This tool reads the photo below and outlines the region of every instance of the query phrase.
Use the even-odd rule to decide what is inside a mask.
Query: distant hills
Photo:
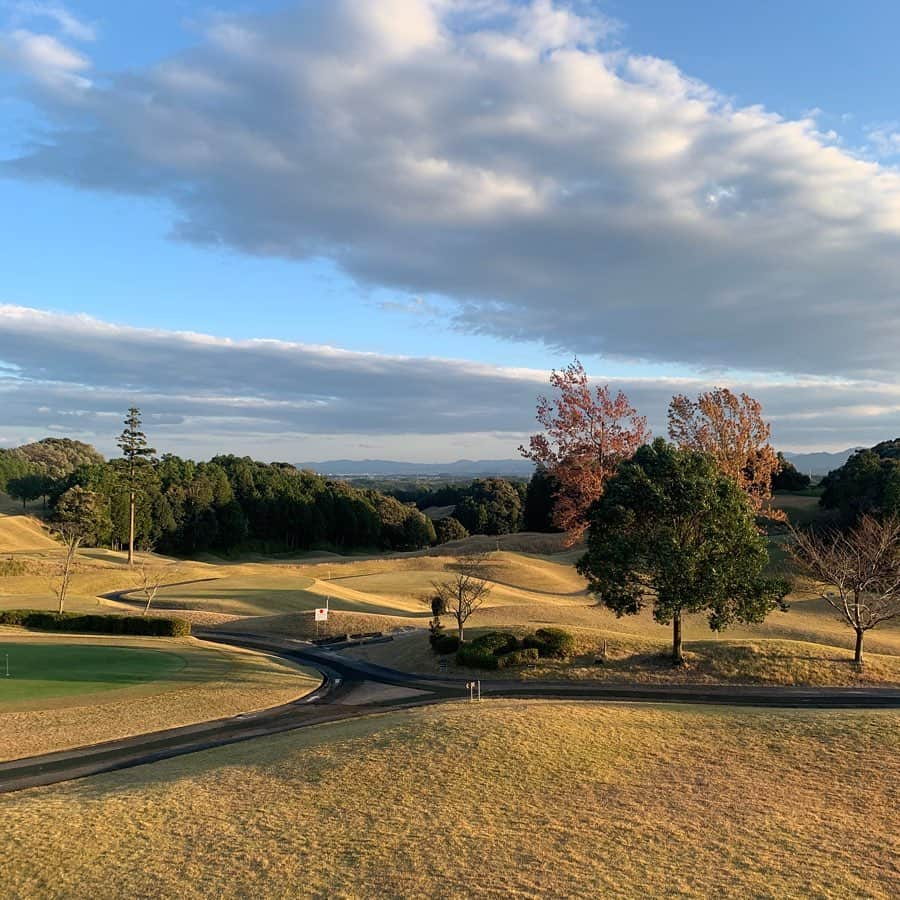
[[[512,476],[530,477],[534,468],[533,462],[523,459],[479,460],[461,460],[445,463],[416,463],[388,460],[343,460],[297,463],[299,469],[308,469],[323,475],[351,477],[379,477],[424,476],[433,477],[448,476],[456,478],[463,477]]]
[[[822,476],[843,465],[852,454],[862,447],[854,447],[846,450],[832,453],[825,452],[799,453],[784,452],[784,456],[801,472],[809,475]]]
[[[501,476],[529,477],[533,471],[533,464],[526,459],[462,460],[440,463],[420,463],[374,459],[358,460],[341,459],[299,463],[298,468],[311,470],[323,475],[338,477],[428,477],[432,478],[444,476],[455,478]],[[811,475],[824,475],[843,464],[858,447],[832,453],[826,452],[800,453],[785,452],[785,457],[793,463],[799,471]]]

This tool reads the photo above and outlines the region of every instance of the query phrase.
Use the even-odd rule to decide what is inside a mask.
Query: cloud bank
[[[900,323],[900,174],[846,151],[811,118],[791,122],[761,107],[739,107],[665,60],[638,55],[609,44],[610,22],[550,0],[522,4],[496,0],[330,0],[326,3],[295,3],[279,14],[213,19],[192,49],[147,68],[62,89],[58,78],[81,78],[88,61],[59,41],[39,43],[31,33],[6,36],[7,55],[26,69],[55,72],[39,95],[57,130],[1,166],[6,176],[60,180],[86,188],[166,197],[177,212],[173,232],[179,240],[224,245],[245,253],[295,258],[328,257],[361,282],[451,299],[461,328],[517,340],[537,340],[570,351],[760,371],[886,379],[895,375]]]
[[[201,456],[224,452],[247,453],[269,459],[385,456],[416,460],[515,456],[516,447],[534,427],[535,398],[546,389],[549,372],[489,367],[455,360],[387,356],[272,340],[235,341],[204,335],[119,326],[83,316],[65,315],[12,306],[0,306],[0,402],[4,411],[2,439],[8,444],[57,432],[79,436],[112,453],[124,410],[133,403],[142,407],[153,442],[160,449]],[[845,447],[900,431],[900,388],[884,384],[810,379],[789,383],[738,383],[725,379],[715,382],[750,391],[761,400],[773,425],[775,442],[782,448]],[[713,384],[693,379],[617,379],[613,385],[626,391],[657,433],[664,433],[666,405],[674,392],[697,393]]]

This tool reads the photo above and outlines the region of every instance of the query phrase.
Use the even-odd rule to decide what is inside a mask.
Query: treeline
[[[900,438],[878,443],[871,448],[856,451],[845,464],[829,473],[820,484],[824,489],[820,502],[823,507],[835,511],[841,523],[847,525],[855,523],[861,516],[868,514],[878,516],[900,514]]]
[[[402,503],[413,503],[420,510],[453,506],[452,515],[436,522],[439,540],[450,540],[470,534],[503,535],[522,531],[553,532],[558,530],[553,523],[555,481],[545,470],[538,468],[530,480],[495,478],[476,479],[467,483],[454,483],[435,486],[421,485],[387,486],[386,491]]]
[[[433,525],[418,509],[372,489],[359,489],[283,463],[268,464],[234,456],[219,456],[207,462],[196,462],[168,454],[148,465],[142,472],[135,512],[135,541],[138,546],[178,555],[191,555],[206,551],[229,552],[241,547],[266,552],[308,550],[313,548],[411,550],[429,546],[437,541]],[[79,442],[47,439],[56,455],[52,466],[36,452],[24,448],[0,453],[0,488],[22,500],[44,499],[52,512],[66,493],[77,486],[93,493],[104,515],[94,542],[116,548],[127,545],[129,530],[129,493],[117,460],[107,461],[94,449]],[[35,487],[26,497],[22,492],[26,479],[33,479]]]

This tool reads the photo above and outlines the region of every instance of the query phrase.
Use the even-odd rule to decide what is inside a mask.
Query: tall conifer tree
[[[135,513],[137,495],[140,490],[145,476],[157,450],[149,446],[146,436],[141,429],[142,421],[140,409],[131,407],[124,421],[125,427],[117,442],[123,456],[118,462],[123,480],[129,492],[129,536],[128,565],[133,567],[134,561]]]

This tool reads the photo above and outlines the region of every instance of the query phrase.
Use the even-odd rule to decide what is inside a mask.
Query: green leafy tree
[[[652,604],[654,618],[661,624],[673,623],[673,663],[683,664],[682,620],[685,613],[707,613],[710,628],[717,631],[734,622],[759,623],[775,608],[785,609],[786,581],[764,576],[768,555],[765,540],[756,530],[754,508],[734,480],[723,473],[711,456],[673,446],[661,438],[640,448],[631,460],[623,462],[592,511],[587,551],[577,566],[602,604],[618,615],[635,614]]]
[[[141,429],[142,425],[141,411],[133,406],[128,412],[124,421],[125,428],[116,443],[123,453],[122,459],[118,461],[118,467],[129,496],[129,520],[128,565],[133,567],[134,561],[135,527],[135,512],[137,495],[146,485],[156,450],[149,446],[146,436]]]
[[[14,451],[37,470],[45,474],[54,481],[60,481],[82,466],[102,463],[105,459],[92,445],[68,438],[48,437],[36,442],[20,446]]]
[[[464,539],[470,535],[467,530],[455,517],[449,516],[438,520],[434,524],[437,544],[443,544],[451,541]]]
[[[471,534],[482,534],[497,535],[515,533],[521,529],[523,508],[522,495],[513,483],[507,480],[498,478],[487,478],[473,481],[466,494],[456,505],[454,515]]]
[[[49,482],[46,476],[38,472],[32,472],[24,475],[10,479],[7,485],[7,492],[12,499],[22,500],[23,509],[27,509],[27,502],[36,500],[46,496],[49,489]]]
[[[900,439],[894,439],[854,453],[843,466],[830,472],[822,482],[824,490],[821,502],[823,507],[837,511],[843,525],[852,525],[863,515],[891,516],[900,514]]]
[[[783,453],[777,452],[777,463],[778,467],[772,478],[772,491],[801,491],[810,486],[811,481],[810,476],[800,472],[791,462],[784,457]]]
[[[555,499],[558,488],[558,482],[550,472],[543,466],[537,466],[527,486],[524,508],[523,523],[523,530],[530,532],[558,532],[559,530],[554,521]]]

